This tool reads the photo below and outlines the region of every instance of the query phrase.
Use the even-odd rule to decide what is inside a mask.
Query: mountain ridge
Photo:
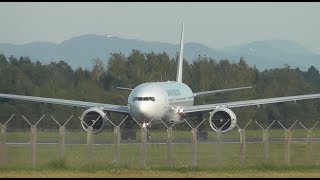
[[[109,57],[111,53],[122,53],[127,56],[135,49],[139,50],[144,53],[151,53],[149,52],[161,53],[166,52],[172,59],[179,51],[179,44],[174,44],[163,42],[151,41],[147,41],[136,39],[126,39],[115,36],[108,37],[101,35],[89,34],[73,37],[60,43],[46,42],[33,42],[22,44],[0,43],[0,53],[4,54],[8,57],[12,55],[16,57],[27,56],[34,61],[38,60],[42,63],[49,63],[52,61],[58,61],[63,60],[69,64],[73,69],[79,67],[91,69],[91,59],[95,58],[99,58],[105,62]],[[194,42],[185,43],[184,48],[184,58],[191,64],[199,55],[213,58],[217,60],[226,59],[237,62],[243,56],[248,65],[255,66],[260,70],[283,67],[286,64],[294,68],[298,67],[304,71],[311,66],[320,67],[320,55],[313,53],[298,43],[286,40],[260,40],[238,45],[223,47],[225,48],[214,49],[200,43]]]

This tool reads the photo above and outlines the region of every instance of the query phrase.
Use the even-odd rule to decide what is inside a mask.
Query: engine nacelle
[[[236,117],[235,113],[231,110],[225,107],[220,107],[222,108],[218,108],[211,112],[209,119],[209,122],[212,129],[217,132],[220,128],[222,133],[230,131],[236,126]]]
[[[100,108],[96,107],[92,107],[94,108],[87,109],[81,116],[81,119],[84,121],[81,121],[82,128],[86,131],[87,131],[88,126],[91,126],[95,121],[95,123],[93,126],[93,133],[98,133],[102,131],[106,124],[107,118],[105,112],[103,112]],[[83,123],[84,122],[86,123]]]

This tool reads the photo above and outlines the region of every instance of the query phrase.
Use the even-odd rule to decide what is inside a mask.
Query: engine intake
[[[88,127],[88,126],[92,126],[93,122],[94,123],[93,128],[93,133],[100,133],[103,129],[105,127],[107,118],[105,113],[100,109],[96,107],[88,109],[81,115],[82,122],[81,120],[81,123],[82,127],[86,132]]]
[[[235,113],[231,110],[227,108],[223,107],[219,108],[218,108],[211,112],[209,119],[209,122],[212,129],[217,132],[220,128],[222,133],[230,131],[235,127],[236,123],[236,117]]]

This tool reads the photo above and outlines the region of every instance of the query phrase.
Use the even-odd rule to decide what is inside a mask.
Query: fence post
[[[161,120],[163,119],[159,119],[167,129],[167,162],[168,166],[172,166],[172,128],[175,124],[174,123],[171,127],[167,126],[168,125]]]
[[[307,148],[306,155],[307,163],[311,163],[312,161],[312,142],[313,130],[315,127],[319,122],[319,120],[311,129],[307,129],[303,124],[299,122],[304,129],[306,129],[307,133],[307,140],[306,138],[307,144]]]
[[[6,138],[6,126],[9,121],[16,115],[14,114],[12,114],[10,118],[2,125],[1,123],[0,126],[1,124],[0,137],[0,163],[6,163],[7,161],[7,155]]]
[[[172,127],[168,127],[170,128],[167,128],[167,161],[169,166],[172,166]]]
[[[244,164],[245,158],[245,129],[239,129],[240,137],[240,164]]]
[[[45,113],[38,121],[38,122],[37,122],[33,125],[22,115],[21,115],[26,122],[30,125],[31,136],[30,139],[31,146],[32,160],[32,164],[34,168],[36,164],[36,144],[37,138],[36,140],[37,134],[37,132],[36,127],[38,123],[45,117]]]
[[[82,123],[84,123],[87,127],[87,159],[88,163],[91,167],[92,164],[93,156],[92,148],[93,150],[93,127],[94,125],[98,120],[101,116],[100,116],[94,120],[92,120],[93,124],[92,123],[90,127],[84,120],[79,117],[78,117]],[[68,119],[70,120],[72,116]]]
[[[191,142],[192,144],[192,162],[193,166],[196,166],[197,164],[197,128],[192,128],[191,132],[192,134]]]
[[[240,164],[244,164],[245,160],[245,128],[251,123],[252,119],[246,124],[246,125],[244,128],[240,128],[237,124],[236,126],[238,127],[240,136]]]
[[[115,146],[114,153],[114,160],[115,162],[119,162],[120,160],[120,128],[119,126],[115,126],[114,129],[114,148]]]
[[[286,147],[285,154],[285,160],[286,164],[289,164],[290,162],[290,146],[291,134],[290,130],[285,130],[285,149]]]
[[[62,161],[65,159],[65,153],[64,155],[65,149],[65,126],[73,116],[72,114],[69,119],[62,125],[52,116],[50,116],[56,123],[57,124],[59,125],[59,160]]]
[[[1,125],[1,130],[0,134],[1,132],[0,139],[1,139],[0,146],[0,163],[6,163],[7,161],[7,157],[6,159],[7,154],[6,143],[6,127],[5,125]]]
[[[192,164],[195,166],[197,166],[197,132],[198,128],[205,120],[204,118],[194,129],[192,125],[192,124],[194,125],[192,121],[191,120],[186,118],[185,121],[189,126],[191,128],[191,132],[192,136],[191,136],[192,152]]]
[[[263,157],[265,164],[268,160],[269,150],[269,143],[268,139],[269,139],[268,131],[271,126],[275,121],[275,120],[265,129],[256,121],[255,121],[258,126],[263,130],[263,142],[264,146],[263,151]]]
[[[88,164],[91,165],[92,163],[92,159],[93,155],[92,150],[93,146],[92,148],[93,142],[93,128],[92,126],[88,126],[87,131],[87,156]]]
[[[59,158],[61,161],[64,160],[64,156],[65,140],[65,128],[64,126],[60,126],[59,129]]]
[[[146,147],[147,137],[147,129],[146,127],[142,127],[141,130],[141,164],[144,169],[146,169],[146,161],[147,151]]]
[[[268,136],[269,138],[268,131],[269,130],[263,130],[263,140],[264,148],[263,152],[264,162],[266,163],[268,161],[269,147]]]
[[[120,142],[121,138],[120,127],[123,122],[129,117],[127,116],[116,126],[107,116],[107,120],[114,126],[114,161],[118,163],[119,161],[120,163]]]
[[[217,129],[216,133],[217,131],[217,139],[216,154],[216,158],[217,160],[215,161],[219,163],[221,159],[221,145],[222,139],[221,137],[222,133],[221,129],[230,121],[230,119],[225,123],[224,124],[224,125],[220,127],[220,129],[216,127],[213,123],[212,126],[215,126],[213,127]]]
[[[216,154],[216,160],[218,164],[221,160],[221,138],[222,140],[221,135],[221,130],[220,128],[217,132],[217,139]]]
[[[287,129],[278,121],[279,124],[284,128],[285,132],[285,163],[288,164],[290,163],[290,147],[291,135],[291,131],[290,131],[293,126],[294,126],[297,121],[295,121],[293,125]]]
[[[311,130],[307,130],[307,162],[310,163],[312,162],[312,136],[313,132]]]
[[[32,164],[34,168],[36,164],[36,141],[37,141],[36,136],[37,132],[36,129],[36,125],[32,125],[30,129],[31,131],[31,138],[30,143],[31,141],[32,159]]]
[[[216,162],[219,163],[221,159],[221,140],[222,142],[221,137],[222,132],[221,129],[231,120],[229,119],[221,128],[217,128],[213,123],[212,126],[214,126],[215,129],[217,129],[217,138],[216,153]]]

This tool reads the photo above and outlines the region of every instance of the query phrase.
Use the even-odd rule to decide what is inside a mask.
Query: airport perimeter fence
[[[129,129],[123,125],[127,118],[117,121],[108,120],[108,124],[102,133],[93,134],[93,127],[89,126],[88,130],[67,128],[71,119],[77,118],[78,122],[82,121],[79,117],[71,116],[65,119],[56,120],[53,116],[47,115],[32,117],[26,117],[22,115],[13,115],[9,117],[1,117],[0,142],[0,166],[28,166],[37,167],[47,164],[63,161],[67,167],[81,167],[87,165],[122,165],[128,167],[148,168],[153,167],[166,167],[170,166],[177,167],[195,166],[204,167],[255,165],[264,163],[294,165],[300,164],[309,165],[316,165],[320,163],[320,133],[317,127],[318,122],[307,128],[302,122],[296,121],[289,125],[276,120],[267,125],[250,119],[244,127],[237,126],[234,130],[226,133],[216,132],[204,126],[208,120],[204,119],[198,124],[194,124],[190,121],[186,121],[190,130],[181,130],[175,127],[179,125],[169,125],[165,123],[156,124],[151,127],[144,127],[137,123],[139,128]],[[22,129],[20,124],[24,124]],[[277,128],[272,128],[277,124]]]

